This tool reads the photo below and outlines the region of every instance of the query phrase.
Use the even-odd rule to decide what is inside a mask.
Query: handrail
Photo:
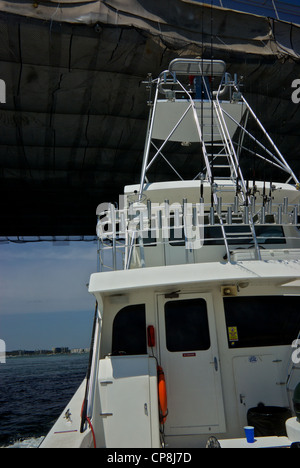
[[[101,245],[99,251],[99,258],[102,269],[106,266],[111,270],[124,268],[124,257],[127,250],[131,249],[130,263],[126,257],[125,269],[130,269],[133,252],[135,248],[142,266],[147,267],[147,260],[140,255],[151,245],[182,245],[183,239],[179,237],[171,238],[170,231],[179,232],[183,230],[191,234],[190,238],[186,235],[185,249],[193,248],[193,241],[195,241],[194,252],[198,249],[196,239],[200,239],[204,248],[214,241],[222,241],[221,245],[225,246],[225,235],[229,253],[235,243],[239,247],[248,246],[251,241],[255,247],[251,226],[255,230],[261,226],[265,228],[280,227],[285,228],[284,238],[275,231],[267,236],[262,232],[257,239],[258,248],[261,249],[262,239],[268,240],[267,246],[273,239],[276,246],[271,248],[281,248],[278,241],[285,239],[285,248],[290,249],[297,248],[300,243],[300,225],[298,216],[300,206],[296,203],[289,204],[286,197],[283,203],[269,203],[265,205],[261,202],[252,203],[244,213],[245,207],[226,202],[216,204],[212,207],[209,203],[202,204],[202,212],[195,203],[186,205],[188,211],[181,205],[171,205],[166,212],[163,204],[158,206],[145,206],[144,216],[139,212],[138,216],[128,219],[126,213],[127,209],[121,210],[112,218],[119,220],[123,217],[122,230],[112,228],[108,231],[101,227],[101,220],[98,230],[98,235]],[[205,235],[204,228],[219,228],[221,237],[210,238]],[[109,251],[114,258],[107,260],[105,252]],[[243,228],[249,231],[242,234],[238,231]],[[255,223],[250,222],[250,215],[255,217]],[[214,216],[209,218],[209,212],[212,208]],[[142,239],[142,245],[137,244],[137,239]],[[114,233],[117,233],[117,237],[113,243]],[[295,230],[288,232],[287,228]],[[156,238],[153,243],[150,238]],[[289,241],[294,243],[289,245]]]
[[[221,230],[228,261],[230,261],[230,252],[226,229],[227,222],[232,219],[232,213],[238,214],[236,208],[240,205],[240,214],[244,217],[243,221],[250,227],[252,237],[255,248],[256,258],[261,259],[260,249],[255,230],[253,209],[252,202],[257,193],[256,186],[250,191],[246,182],[239,161],[239,157],[231,137],[230,129],[228,125],[228,116],[242,132],[239,143],[243,144],[243,140],[246,135],[253,137],[246,129],[246,122],[241,123],[236,121],[223,107],[220,98],[227,89],[231,90],[230,97],[245,104],[247,115],[247,122],[249,115],[253,117],[275,150],[275,155],[255,139],[268,155],[254,154],[286,172],[299,184],[298,180],[295,175],[246,100],[240,92],[236,74],[233,80],[230,74],[226,72],[225,62],[200,59],[176,59],[169,64],[169,69],[162,72],[156,80],[148,80],[148,84],[157,86],[149,115],[140,182],[138,190],[138,202],[141,202],[144,192],[147,172],[159,155],[163,157],[181,180],[183,180],[179,173],[164,156],[162,152],[165,146],[170,140],[189,112],[192,114],[198,137],[199,142],[204,161],[204,170],[207,181],[210,185],[211,203],[206,210],[211,213],[212,218],[219,215],[218,224]],[[168,101],[177,101],[178,92],[186,104],[176,117],[176,124],[172,124],[172,129],[166,126],[167,138],[159,137],[163,140],[161,144],[156,146],[153,141],[154,135],[153,131],[159,92],[164,93]],[[228,168],[231,172],[225,177],[219,176],[222,180],[230,181],[236,185],[236,200],[230,213],[224,214],[218,203],[218,192],[222,192],[215,183],[214,165],[220,169]],[[202,127],[208,127],[208,123],[200,122],[199,109],[196,105],[199,101],[194,99],[186,84],[177,79],[177,75],[202,77],[203,81],[202,89],[206,89],[205,110],[201,112],[201,119],[211,117],[211,132],[206,134]],[[130,269],[133,253],[138,242],[139,246],[142,266],[145,266],[144,255],[144,239],[140,231],[134,230],[130,233],[125,230],[126,241],[125,260],[125,268]],[[217,91],[209,90],[203,76],[210,76],[213,70],[216,76],[222,76]],[[261,218],[265,219],[265,205],[270,199],[264,196]],[[226,161],[225,165],[214,161],[223,156]],[[112,239],[114,258],[116,258],[116,241]],[[216,145],[221,148],[216,155],[214,150],[215,139],[217,139]],[[150,156],[151,144],[155,149],[154,156]],[[281,219],[282,209],[278,211],[278,218]],[[209,152],[207,146],[212,146],[213,150]],[[294,219],[298,216],[295,208]],[[198,176],[205,177],[200,172]]]
[[[88,368],[86,378],[86,386],[84,399],[82,407],[81,417],[80,432],[82,433],[86,430],[87,424],[88,419],[92,419],[95,391],[97,379],[97,374],[96,370],[99,357],[100,342],[101,324],[101,318],[99,312],[98,306],[98,302],[96,300],[94,319],[92,336],[91,340],[89,360]]]
[[[232,153],[228,140],[228,138],[225,133],[224,127],[221,122],[221,117],[219,114],[220,108],[216,103],[216,101],[214,101],[214,105],[216,113],[218,119],[222,134],[223,141],[223,145],[225,143],[224,148],[226,144],[228,153],[227,154],[230,159],[231,165],[231,169],[233,169],[235,174],[235,178],[239,177],[238,176],[238,175],[234,161],[232,157]]]
[[[202,59],[204,58],[194,59],[178,58],[171,61],[169,65],[169,71],[174,74],[178,75],[182,75],[215,76],[223,76],[226,70],[226,65],[224,61],[220,60]]]
[[[216,97],[216,108],[221,112],[216,114],[220,116],[220,124],[223,129],[225,134],[227,137],[226,139],[229,143],[231,150],[230,152],[233,158],[235,165],[235,172],[239,175],[239,179],[242,184],[242,193],[244,200],[247,204],[247,207],[251,203],[249,194],[247,192],[246,184],[239,164],[235,149],[232,142],[231,137],[230,139],[228,128],[225,121],[223,114],[223,110],[220,104],[218,94]],[[251,212],[249,210],[249,218],[250,226],[254,241],[257,258],[261,261],[261,255],[254,228],[253,225],[253,220]]]
[[[266,147],[245,128],[238,122],[224,109],[222,109],[224,114],[231,120],[239,127],[243,130],[247,136],[248,136],[270,156],[278,163],[278,167],[283,171],[286,172],[291,175],[291,168],[287,165],[283,164],[278,158],[276,158],[274,154],[269,151]],[[260,155],[256,153],[255,154],[256,156],[262,158],[270,164],[275,165],[275,163]],[[249,152],[248,148],[247,149]]]
[[[265,136],[273,147],[283,164],[288,170],[288,171],[293,178],[295,183],[299,183],[298,179],[290,167],[280,151],[266,130],[261,122],[256,115],[247,101],[243,95],[241,95],[241,98],[246,105],[251,114],[263,132]]]
[[[190,93],[185,89],[183,85],[179,81],[179,84],[184,91],[188,95],[190,102],[192,106],[193,114],[195,123],[199,137],[200,142],[202,146],[203,156],[205,161],[206,167],[206,171],[208,175],[208,179],[212,187],[214,203],[217,204],[217,196],[213,189],[213,177],[211,169],[211,166],[209,162],[208,155],[204,139],[202,133],[194,101]],[[227,255],[228,262],[230,260],[230,252],[227,240],[222,218],[221,219],[221,228]],[[210,103],[213,102],[210,96],[210,93],[207,92],[208,98]],[[206,83],[205,85],[207,90]]]
[[[297,257],[299,256],[300,246],[300,238],[287,236],[283,238],[284,237],[274,236],[273,238],[260,236],[259,248],[266,252],[271,251],[273,256],[277,250],[284,252],[286,257],[294,251],[297,251]],[[228,240],[230,248],[230,256],[233,252],[237,253],[248,252],[246,251],[255,245],[250,242],[254,240],[250,231],[248,236],[242,236],[228,237]],[[144,246],[145,249],[150,248],[172,246],[179,249],[183,247],[187,253],[188,251],[184,246],[180,247],[183,241],[179,240],[157,240]],[[224,247],[224,238],[222,234],[220,237],[205,237],[201,240],[204,244],[202,248],[203,249],[211,248],[212,249]],[[103,262],[101,271],[115,271],[124,269],[124,266],[117,266],[116,270],[111,267],[111,264]],[[170,264],[163,256],[157,266],[166,266]],[[298,241],[299,246],[289,247],[285,243],[289,241]],[[222,254],[219,250],[219,261],[227,260],[225,249]],[[201,254],[197,254],[197,258],[193,258],[192,263],[201,263]],[[129,246],[124,243],[118,247],[122,252]],[[112,248],[104,246],[102,250],[112,252]],[[137,253],[139,259],[139,245],[136,243]],[[142,268],[142,266],[135,264],[134,268]],[[145,263],[145,268],[147,268],[147,259]],[[133,266],[130,263],[129,269]],[[185,263],[190,263],[187,259]],[[262,242],[267,240],[268,243]],[[177,242],[178,247],[175,246]],[[230,236],[234,236],[231,233]]]

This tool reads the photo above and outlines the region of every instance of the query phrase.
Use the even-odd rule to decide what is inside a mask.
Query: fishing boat
[[[300,341],[300,226],[299,222],[300,188],[298,179],[242,92],[240,76],[229,74],[224,61],[199,58],[177,58],[156,78],[149,75],[145,83],[149,91],[149,119],[139,183],[126,187],[118,203],[101,203],[97,209],[98,271],[90,276],[89,289],[96,301],[90,360],[86,378],[42,443],[41,447],[153,448],[206,447],[209,441],[234,440],[244,437],[244,428],[252,415],[270,414],[282,422],[294,420],[293,394],[300,380],[300,366],[297,352]],[[199,157],[198,171],[187,180],[180,175],[180,168],[189,164],[189,159],[172,161],[172,150],[192,147],[191,158]],[[166,181],[151,181],[151,169],[159,160],[170,167],[175,177]],[[277,423],[273,423],[271,437],[287,437],[277,432]],[[264,176],[257,180],[258,168]]]

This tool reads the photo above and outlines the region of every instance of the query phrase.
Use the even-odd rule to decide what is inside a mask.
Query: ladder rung
[[[223,189],[225,188],[221,189],[217,188],[216,191],[217,192],[223,192],[221,193],[228,192],[233,193],[237,190],[235,189],[231,189],[227,188],[229,189]]]
[[[228,157],[231,155],[227,154],[220,154],[210,153],[206,153],[208,157],[209,156],[214,156],[215,158],[220,157]]]

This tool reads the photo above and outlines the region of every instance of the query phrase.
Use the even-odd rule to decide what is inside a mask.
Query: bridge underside
[[[265,18],[207,6],[187,0],[161,0],[155,7],[151,0],[110,0],[105,2],[96,0],[78,3],[53,1],[44,5],[13,1],[0,1],[0,78],[6,82],[6,103],[0,104],[0,170],[1,216],[0,238],[7,236],[72,236],[95,235],[96,207],[100,202],[117,201],[124,185],[138,182],[140,171],[147,123],[149,95],[143,82],[150,72],[154,77],[167,68],[172,58],[200,56],[225,60],[229,72],[244,76],[244,93],[298,177],[300,172],[300,107],[291,101],[292,82],[300,77],[300,30],[297,26]],[[166,150],[174,166],[187,179],[199,171],[199,158],[193,156],[193,148],[173,144]],[[170,167],[160,159],[152,168],[151,181],[164,180],[170,176]],[[256,179],[266,176],[263,163],[254,170]]]

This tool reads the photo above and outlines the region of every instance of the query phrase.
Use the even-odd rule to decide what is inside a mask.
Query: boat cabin
[[[241,92],[238,76],[231,77],[222,61],[198,59],[177,59],[156,79],[150,77],[146,84],[151,90],[150,110],[140,182],[126,187],[118,203],[101,204],[97,209],[98,271],[90,276],[89,291],[97,298],[90,371],[85,387],[84,406],[81,415],[81,445],[87,444],[92,431],[95,446],[111,448],[202,447],[212,435],[220,439],[243,437],[250,411],[260,411],[263,407],[281,409],[288,419],[292,406],[292,394],[300,379],[300,365],[294,354],[300,343],[300,280],[299,181]],[[180,173],[167,148],[173,144],[188,146],[197,145],[198,170],[187,181]],[[255,158],[279,174],[278,181],[245,177],[242,167],[252,162]],[[151,166],[159,158],[170,167],[174,175],[173,180],[151,180]],[[66,423],[62,417],[53,430],[53,437],[62,431]],[[76,409],[84,391],[83,386],[69,407]],[[262,135],[261,142],[253,132],[254,125]]]
[[[99,273],[92,275],[89,290],[97,299],[102,319],[101,343],[99,347],[99,362],[97,411],[105,416],[101,419],[103,439],[99,442],[113,447],[116,440],[124,446],[156,446],[179,447],[202,446],[210,435],[226,438],[242,436],[249,409],[261,406],[289,408],[292,389],[300,378],[299,368],[291,363],[292,345],[299,335],[300,327],[299,300],[300,282],[299,182],[241,93],[237,77],[232,78],[226,71],[226,65],[220,61],[178,59],[156,80],[150,80],[155,92],[151,107],[140,183],[126,188],[117,208],[114,203],[98,207]],[[259,144],[255,156],[283,173],[287,179],[281,182],[245,180],[240,162],[247,141],[257,140],[246,126],[252,118],[266,140]],[[199,172],[186,181],[164,154],[167,145],[175,143],[183,145],[199,145]],[[175,180],[151,182],[147,174],[156,158],[162,158],[173,170]],[[164,370],[167,398],[167,415],[157,397],[157,365]],[[249,156],[254,157],[253,145]]]

